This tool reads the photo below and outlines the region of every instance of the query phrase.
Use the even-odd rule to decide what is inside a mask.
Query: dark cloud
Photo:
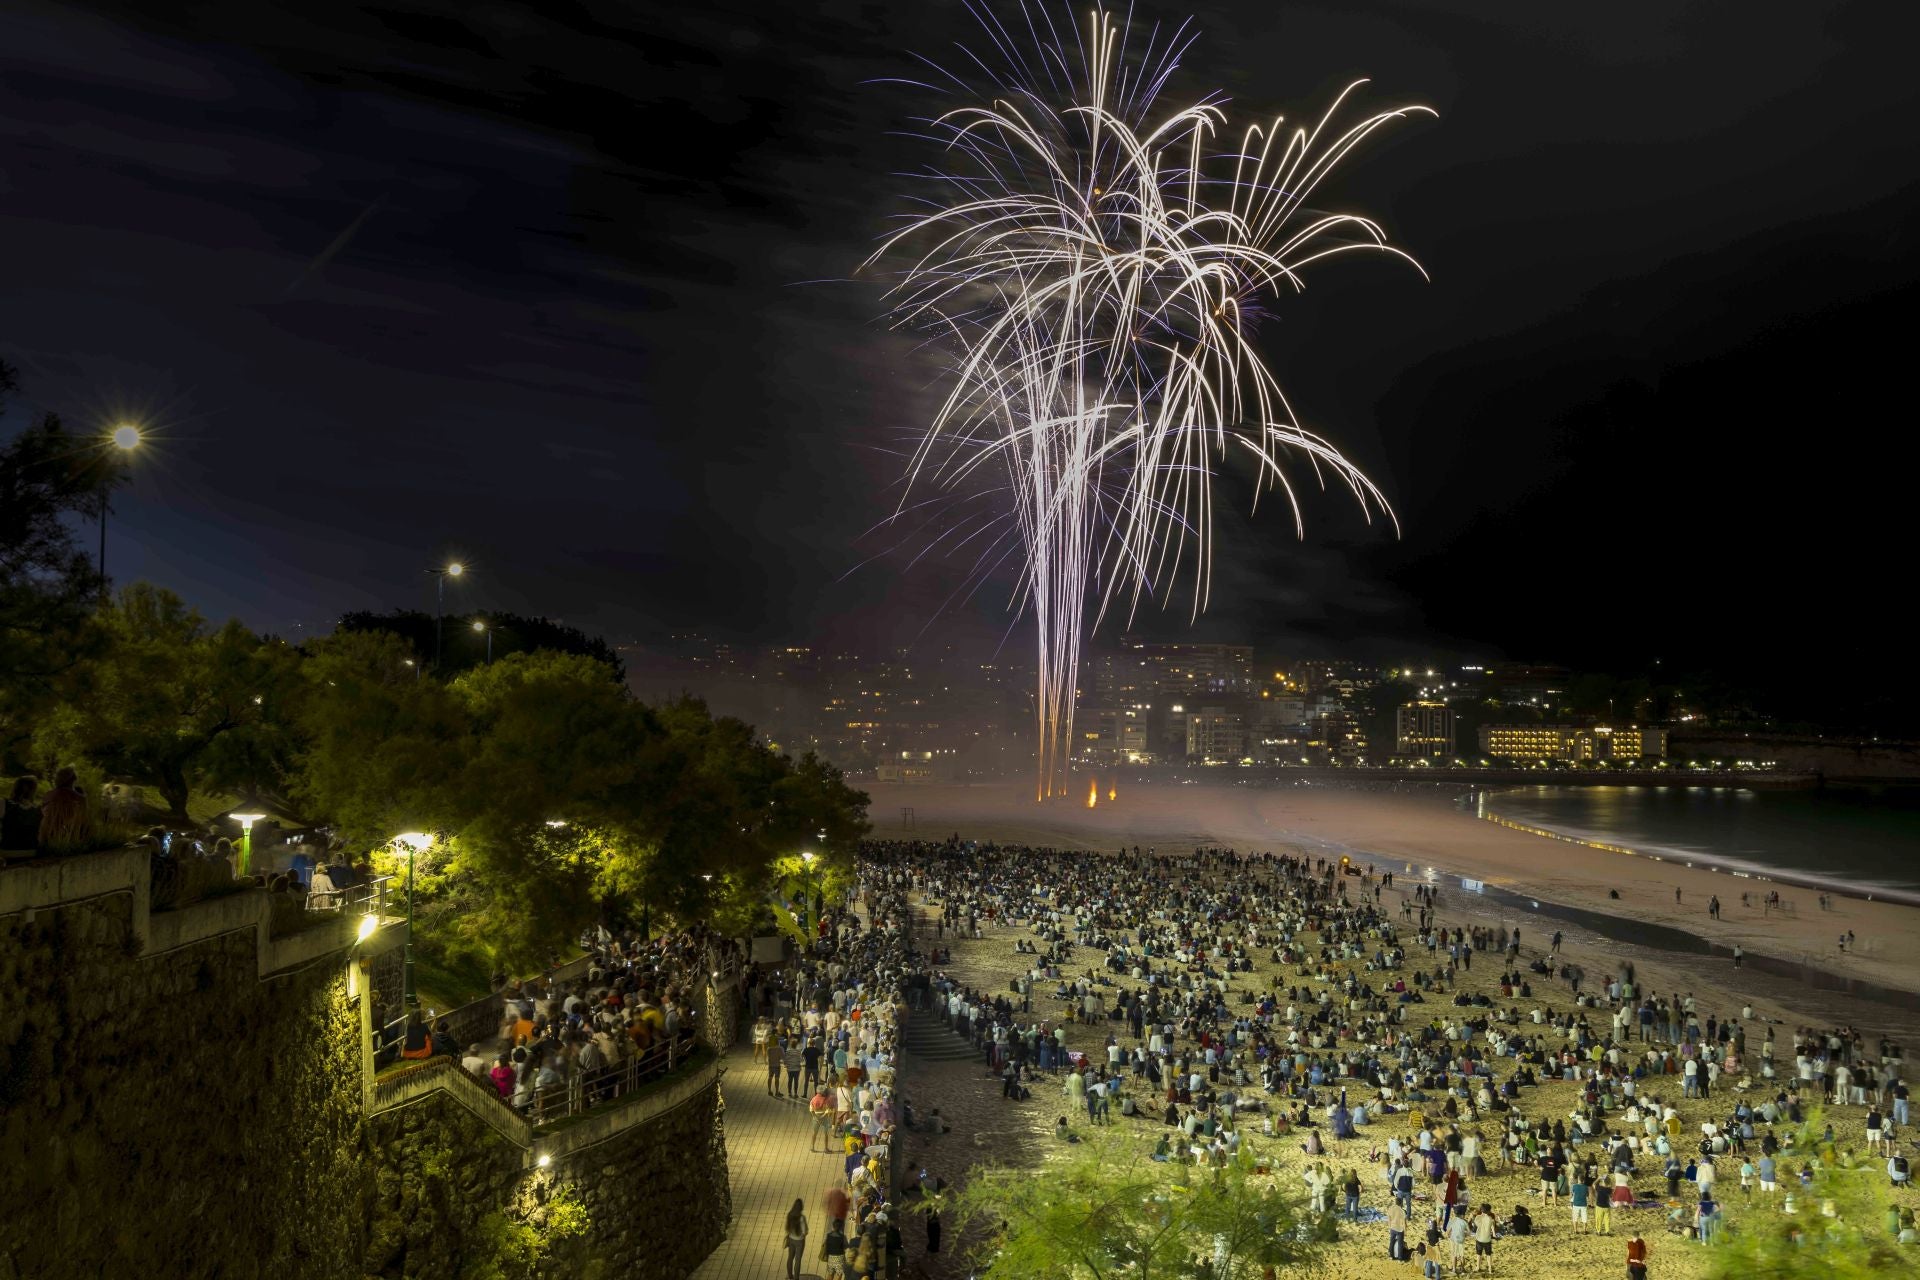
[[[0,345],[44,404],[105,419],[132,406],[169,424],[115,522],[116,565],[183,585],[203,608],[279,629],[356,607],[424,601],[422,566],[456,550],[476,561],[467,602],[559,615],[617,634],[696,624],[746,637],[835,633],[889,644],[931,633],[998,639],[1005,583],[939,613],[968,577],[965,559],[887,554],[866,532],[898,501],[896,448],[928,415],[932,366],[879,324],[877,289],[851,277],[898,208],[899,173],[926,160],[900,128],[930,104],[925,93],[871,81],[912,71],[909,50],[945,57],[975,29],[959,4],[278,6],[207,0],[184,6],[13,5],[0,20]],[[1630,618],[1634,641],[1713,654],[1751,643],[1753,602],[1801,582],[1822,622],[1792,632],[1801,653],[1835,652],[1834,627],[1863,630],[1899,525],[1884,402],[1906,393],[1892,339],[1914,300],[1911,15],[1904,7],[1827,0],[1765,12],[1737,3],[1556,6],[1489,0],[1305,6],[1210,0],[1156,14],[1199,19],[1182,91],[1224,88],[1238,110],[1310,118],[1354,75],[1372,75],[1366,103],[1430,101],[1442,114],[1361,155],[1332,197],[1377,215],[1432,271],[1432,284],[1381,263],[1334,266],[1274,310],[1261,335],[1305,419],[1367,465],[1401,513],[1404,537],[1359,524],[1344,498],[1314,498],[1303,544],[1279,512],[1225,515],[1208,630],[1328,649],[1434,644],[1599,661],[1622,643],[1594,618]],[[1185,629],[1178,606],[1139,625]]]

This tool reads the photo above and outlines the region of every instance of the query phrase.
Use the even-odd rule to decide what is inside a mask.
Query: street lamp
[[[803,901],[803,913],[802,917],[803,931],[811,936],[812,930],[811,917],[813,912],[812,869],[817,856],[813,851],[806,851],[801,854],[805,874],[806,895]]]
[[[436,577],[435,652],[435,666],[437,671],[440,666],[442,651],[442,629],[444,609],[444,589],[446,578],[458,578],[465,573],[465,565],[458,561],[452,561],[442,567],[425,569],[425,572]]]
[[[131,424],[121,424],[112,430],[107,437],[108,446],[128,455],[140,446],[142,440],[142,434],[138,427]],[[106,590],[106,533],[109,498],[104,490],[101,495],[98,572],[101,579],[103,598]]]
[[[392,844],[403,846],[407,851],[408,864],[406,929],[403,954],[403,992],[405,1007],[410,1010],[417,1004],[411,943],[414,908],[414,877],[415,857],[418,852],[433,845],[433,837],[426,833],[404,833],[393,838]]]
[[[230,813],[229,817],[241,824],[243,832],[238,872],[241,876],[250,874],[252,847],[251,841],[253,824],[268,815],[257,813]]]
[[[475,632],[484,633],[486,640],[486,663],[491,664],[492,628],[482,619],[475,619],[472,623],[472,628]]]

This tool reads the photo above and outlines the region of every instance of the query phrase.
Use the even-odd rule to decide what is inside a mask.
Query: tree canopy
[[[494,660],[513,654],[544,650],[581,655],[609,666],[614,682],[625,682],[624,663],[614,649],[602,638],[555,620],[500,611],[487,610],[445,615],[441,618],[440,669],[449,674],[484,665],[490,648]],[[354,611],[341,616],[337,629],[343,632],[376,632],[397,635],[409,643],[417,660],[430,660],[436,649],[436,617],[425,611],[398,609],[386,612]],[[479,620],[487,630],[476,632],[472,623]]]
[[[427,832],[437,838],[412,857],[423,945],[470,950],[491,965],[542,962],[596,920],[723,918],[740,928],[759,913],[787,858],[805,847],[847,865],[865,828],[865,797],[846,786],[838,770],[810,755],[794,760],[766,746],[743,721],[714,716],[697,700],[649,706],[633,698],[599,644],[507,653],[445,679],[423,672],[406,635],[349,627],[296,647],[234,622],[214,627],[170,592],[140,583],[88,608],[89,651],[46,682],[46,694],[5,763],[49,774],[61,763],[82,766],[85,774],[151,788],[170,821],[184,825],[207,798],[267,808],[298,823],[330,825],[350,854],[372,853],[384,871],[401,868],[396,835]]]
[[[952,1204],[962,1232],[976,1240],[979,1280],[1149,1280],[1206,1275],[1215,1280],[1247,1280],[1267,1266],[1310,1263],[1322,1249],[1328,1232],[1310,1213],[1298,1188],[1257,1170],[1249,1147],[1223,1169],[1153,1160],[1136,1135],[1122,1130],[1080,1129],[1076,1143],[1055,1150],[1045,1162],[1045,1176],[1009,1166],[977,1166]]]
[[[1744,1218],[1738,1231],[1725,1231],[1711,1251],[1706,1280],[1860,1280],[1911,1272],[1913,1247],[1898,1243],[1904,1199],[1894,1195],[1885,1169],[1887,1157],[1840,1151],[1823,1133],[1823,1117],[1816,1111],[1791,1137],[1779,1157],[1781,1164],[1805,1167],[1812,1181],[1791,1193],[1797,1197],[1796,1213]]]
[[[113,453],[98,441],[74,435],[55,414],[47,413],[0,447],[0,752],[17,748],[54,698],[53,684],[93,652],[92,613],[103,584],[96,567],[76,533],[74,517],[97,517],[125,472]],[[17,386],[14,370],[0,361],[0,414]]]
[[[566,652],[516,653],[442,683],[416,678],[398,636],[344,632],[308,646],[295,730],[301,742],[291,789],[305,807],[331,817],[356,847],[381,847],[401,832],[441,832],[445,838],[412,859],[422,894],[447,934],[499,961],[538,961],[596,919],[645,913],[685,920],[727,911],[736,920],[765,894],[779,858],[803,843],[845,862],[866,829],[863,795],[847,787],[837,770],[809,755],[795,762],[758,741],[750,727],[687,700],[654,707],[638,702],[598,659]]]

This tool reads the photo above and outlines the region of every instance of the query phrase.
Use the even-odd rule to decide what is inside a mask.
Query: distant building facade
[[[1186,709],[1187,758],[1191,762],[1210,764],[1238,763],[1249,756],[1247,715],[1237,707],[1210,704]]]
[[[1520,761],[1616,761],[1665,758],[1667,751],[1667,731],[1661,727],[1548,725],[1487,725],[1480,729],[1480,750],[1484,756]]]
[[[1147,717],[1151,708],[1147,703],[1138,705],[1081,707],[1076,713],[1075,730],[1078,740],[1076,755],[1088,763],[1107,765],[1149,763],[1150,759]]]
[[[1456,714],[1445,703],[1422,700],[1398,706],[1395,713],[1394,755],[1402,758],[1436,760],[1451,760],[1455,754]]]
[[[1316,716],[1311,723],[1310,745],[1321,760],[1334,763],[1355,764],[1363,762],[1367,755],[1368,745],[1364,730],[1357,717],[1348,712],[1340,711]]]

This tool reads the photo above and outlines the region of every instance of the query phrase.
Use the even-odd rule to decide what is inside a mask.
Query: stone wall
[[[692,1096],[645,1125],[630,1128],[598,1144],[558,1157],[550,1168],[535,1175],[537,1180],[569,1193],[583,1204],[593,1223],[583,1252],[607,1265],[607,1275],[640,1280],[684,1280],[726,1235],[731,1213],[720,1091],[716,1078]]]
[[[206,1275],[341,1280],[387,1277],[525,1276],[603,1276],[684,1277],[724,1238],[730,1213],[717,1063],[707,1058],[625,1102],[538,1131],[441,1058],[400,1086],[372,1086],[362,1018],[399,986],[399,935],[391,922],[353,952],[354,920],[301,920],[299,930],[276,935],[264,893],[252,891],[150,913],[146,858],[113,853],[0,869],[0,984],[11,1016],[0,1026],[0,1168],[7,1170],[0,1224],[0,1278]],[[579,1224],[589,1224],[554,1250],[537,1248],[563,1219]]]
[[[369,1123],[375,1171],[375,1222],[365,1254],[368,1275],[451,1280],[476,1270],[483,1254],[491,1253],[482,1242],[482,1219],[507,1205],[525,1176],[524,1152],[501,1137],[446,1092],[435,1092],[401,1108],[374,1116]]]
[[[358,1016],[339,957],[262,981],[255,930],[248,926],[156,956],[141,955],[129,895],[119,894],[0,919],[0,983],[12,1013],[0,1030],[0,1168],[7,1169],[6,1212],[0,1215],[0,1277],[207,1274],[357,1278],[372,1190],[361,1101]]]
[[[585,1233],[553,1244],[541,1260],[543,1273],[575,1280],[592,1275],[678,1280],[690,1274],[724,1236],[731,1214],[717,1072],[708,1069],[666,1084],[628,1104],[645,1118],[631,1124],[618,1110],[596,1113],[562,1128],[533,1132],[531,1148],[519,1148],[449,1092],[433,1091],[370,1121],[376,1169],[376,1224],[367,1254],[368,1275],[416,1280],[456,1280],[498,1262],[503,1239],[521,1224],[543,1241],[551,1240],[550,1210],[563,1200],[585,1213]]]

